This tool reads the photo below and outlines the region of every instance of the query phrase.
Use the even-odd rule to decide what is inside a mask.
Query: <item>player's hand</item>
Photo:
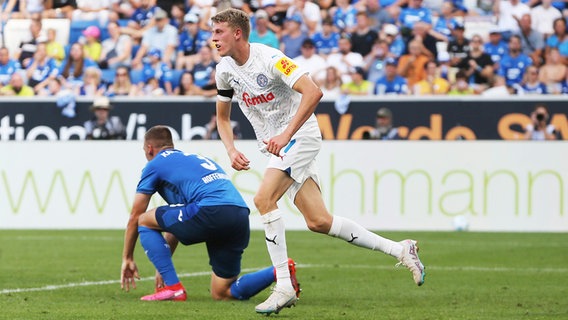
[[[231,164],[232,168],[238,171],[244,170],[248,170],[249,168],[250,162],[246,157],[246,156],[234,148],[229,154],[231,160]]]
[[[280,155],[280,151],[290,142],[290,138],[282,134],[280,134],[268,140],[263,140],[263,141],[266,145],[266,150],[270,153],[274,155],[279,157]]]
[[[132,260],[123,260],[121,270],[121,289],[129,291],[131,287],[135,289],[136,288],[135,279],[140,279],[137,268],[136,263]]]
[[[155,291],[157,292],[161,289],[165,287],[165,284],[162,277],[158,271],[156,269],[155,282]]]

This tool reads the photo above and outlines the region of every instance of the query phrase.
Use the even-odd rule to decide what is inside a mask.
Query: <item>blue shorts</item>
[[[200,207],[194,204],[183,206],[161,206],[156,209],[156,219],[162,230],[173,234],[182,244],[187,245],[205,242],[209,257],[209,262],[214,273],[218,276],[226,279],[238,276],[241,270],[241,260],[244,250],[248,245],[250,236],[249,209],[242,207],[228,205]]]

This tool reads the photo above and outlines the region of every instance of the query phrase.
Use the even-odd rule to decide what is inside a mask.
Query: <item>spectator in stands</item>
[[[363,134],[363,139],[382,140],[399,140],[403,139],[400,135],[397,128],[393,127],[393,120],[392,111],[385,107],[383,107],[378,110],[377,109],[375,127],[373,130],[367,132]]]
[[[15,57],[19,61],[21,65],[27,65],[26,60],[32,58],[36,50],[37,44],[41,41],[45,41],[45,36],[41,34],[42,28],[42,21],[39,19],[35,20],[31,20],[29,28],[30,33],[27,39],[21,42],[19,46],[19,51],[16,52]]]
[[[456,67],[465,71],[466,75],[468,76],[469,82],[473,84],[475,92],[480,93],[489,87],[490,80],[493,76],[495,71],[493,62],[490,56],[483,51],[483,39],[478,33],[472,36],[470,44],[470,50],[468,56],[459,63]]]
[[[498,74],[502,76],[506,79],[506,83],[508,87],[515,87],[521,83],[527,67],[533,64],[530,57],[522,53],[521,48],[521,40],[519,35],[511,35],[509,42],[509,50],[508,54],[504,56],[500,63]]]
[[[560,83],[560,91],[559,93],[563,95],[568,95],[568,73],[567,71],[565,79]]]
[[[539,80],[547,85],[549,89],[548,91],[552,93],[556,93],[560,92],[561,88],[561,83],[564,79],[568,71],[568,67],[563,63],[559,52],[557,48],[552,48],[549,52],[544,65],[540,67],[539,74]]]
[[[523,14],[530,14],[530,7],[523,3],[519,0],[511,0],[507,1],[501,0],[495,0],[493,10],[496,17],[497,15],[498,26],[501,31],[503,37],[506,42],[513,33],[519,32],[519,26],[518,22],[521,18]]]
[[[83,49],[86,57],[94,61],[99,61],[101,54],[102,46],[99,40],[100,34],[100,29],[96,26],[89,26],[81,33],[84,37]]]
[[[281,39],[280,49],[286,56],[291,57],[295,57],[300,56],[301,52],[300,48],[303,41],[308,38],[308,34],[300,29],[303,21],[301,15],[294,15],[287,19],[284,25],[283,36]]]
[[[147,85],[154,86],[154,82],[149,82],[150,79],[156,79],[158,83],[158,87],[164,89],[165,93],[169,95],[173,94],[172,79],[172,73],[170,67],[163,61],[161,51],[158,49],[154,48],[149,50],[147,56],[148,58],[148,62],[145,62],[143,66],[144,81]],[[152,91],[146,91],[151,92],[157,88],[153,88]]]
[[[107,0],[76,0],[77,8],[73,11],[72,16],[72,21],[98,21],[98,25],[105,26],[109,20],[110,8],[110,2]]]
[[[369,82],[365,78],[365,70],[361,67],[354,67],[351,71],[351,81],[343,84],[341,87],[342,94],[351,95],[367,96],[373,94],[374,90],[374,83]]]
[[[9,84],[5,86],[0,89],[0,95],[7,96],[29,97],[35,95],[33,88],[25,84],[24,80],[20,72],[16,72],[12,74],[10,79]]]
[[[202,46],[199,51],[199,62],[195,65],[191,71],[193,76],[194,81],[197,86],[203,89],[209,89],[212,87],[216,87],[215,84],[214,73],[217,62],[213,58],[213,54],[211,46]]]
[[[278,37],[273,31],[268,28],[269,21],[268,19],[269,17],[267,11],[260,9],[255,12],[254,17],[255,17],[254,22],[255,22],[254,27],[249,37],[249,43],[260,43],[264,44],[273,48],[279,49],[280,45]]]
[[[383,31],[384,37],[381,37],[388,43],[389,49],[390,57],[397,59],[401,56],[406,53],[406,44],[402,37],[399,33],[399,29],[396,25],[392,24],[383,24]]]
[[[476,0],[475,13],[476,13],[482,16],[494,16],[493,10],[494,0]]]
[[[525,127],[525,134],[524,136],[525,140],[535,140],[539,141],[550,140],[556,140],[556,131],[554,125],[548,123],[550,118],[550,115],[548,109],[545,105],[540,104],[535,107],[533,111],[530,115],[531,123]]]
[[[444,1],[442,5],[440,15],[433,26],[430,34],[435,37],[439,41],[448,42],[453,40],[453,36],[452,32],[459,24],[459,23],[454,16],[454,7],[452,1]]]
[[[139,6],[133,12],[128,21],[127,26],[121,28],[121,33],[127,34],[132,36],[133,38],[138,39],[142,38],[145,31],[154,26],[155,24],[154,16],[159,8],[156,4],[156,0],[140,0]]]
[[[295,16],[302,18],[301,26],[302,32],[312,35],[317,32],[321,31],[322,24],[322,20],[319,6],[311,1],[305,0],[294,0],[287,10],[286,15],[287,18],[291,18]],[[340,1],[346,1],[344,0],[337,0]]]
[[[49,79],[54,78],[58,76],[59,70],[57,64],[55,60],[47,56],[46,43],[41,43],[37,45],[37,49],[32,59],[29,60],[29,65],[26,66],[26,74],[28,81],[28,85],[33,88],[36,93],[42,88],[46,85]]]
[[[176,69],[184,69],[191,70],[198,61],[199,58],[198,53],[201,48],[208,45],[211,32],[201,29],[199,22],[200,20],[199,16],[193,13],[187,13],[184,17],[185,26],[179,37],[179,43],[177,50]]]
[[[398,74],[406,79],[409,87],[413,87],[416,83],[424,79],[425,79],[425,73],[424,66],[429,59],[426,55],[423,54],[423,46],[421,42],[417,40],[413,40],[413,41],[409,43],[409,53],[402,56],[399,60],[397,71]]]
[[[59,77],[55,77],[53,78],[48,78],[48,80],[42,83],[38,84],[34,90],[35,91],[37,96],[56,96],[56,95],[64,90],[61,79]]]
[[[81,86],[83,83],[83,75],[87,67],[98,67],[96,63],[92,60],[86,57],[85,57],[82,45],[78,43],[74,43],[70,49],[70,53],[66,60],[60,65],[59,70],[59,75],[63,76],[63,78],[67,80],[66,86],[71,87]]]
[[[563,64],[568,64],[568,33],[566,27],[567,24],[565,18],[559,18],[554,21],[553,26],[554,30],[553,34],[547,38],[546,43],[546,54],[548,54],[551,48],[557,48],[562,58]]]
[[[411,41],[416,40],[422,43],[422,53],[430,59],[436,59],[438,52],[437,45],[437,41],[435,37],[430,34],[431,26],[424,22],[419,21],[414,24],[408,43],[413,42]]]
[[[367,80],[374,83],[380,78],[384,76],[385,72],[385,59],[388,57],[389,53],[388,43],[384,40],[378,39],[374,44],[371,53],[365,57],[363,67],[366,72],[367,76]]]
[[[358,53],[351,51],[351,41],[348,35],[342,35],[339,41],[339,53],[334,53],[328,56],[327,61],[328,65],[336,67],[340,73],[343,83],[351,82],[350,74],[350,70],[355,67],[364,65],[363,57]]]
[[[340,34],[334,30],[333,25],[333,20],[330,18],[325,18],[322,23],[322,32],[317,32],[311,37],[314,42],[317,50],[317,54],[325,58],[331,54],[339,51],[339,44]]]
[[[470,41],[465,36],[465,26],[460,23],[455,28],[453,31],[453,39],[449,42],[447,51],[450,55],[451,59],[451,65],[455,67],[461,63],[468,55],[470,50]]]
[[[210,94],[205,94],[204,90],[199,87],[194,83],[193,76],[190,71],[186,71],[181,74],[179,82],[180,83],[179,87],[175,88],[174,94],[181,96],[212,96],[216,94],[216,92],[208,93]]]
[[[286,10],[279,10],[276,4],[276,0],[262,0],[262,9],[266,11],[268,15],[268,28],[276,34],[280,38],[286,16]]]
[[[110,0],[111,4],[111,13],[109,17],[109,21],[117,21],[120,19],[129,19],[133,14],[135,10],[140,4],[140,0]]]
[[[126,138],[126,131],[121,119],[117,116],[110,116],[110,111],[113,107],[107,97],[97,97],[90,108],[94,115],[92,119],[85,122],[84,125],[87,140],[121,140]]]
[[[45,5],[45,11],[43,11],[42,17],[50,19],[57,18],[62,18],[71,19],[74,11],[76,7],[76,0],[45,0],[44,7]]]
[[[174,26],[178,31],[180,34],[183,30],[185,23],[184,19],[186,14],[185,9],[185,5],[186,4],[177,2],[173,4],[171,9],[170,16],[171,16],[170,21],[170,25]]]
[[[505,78],[504,77],[499,75],[495,75],[492,79],[491,84],[490,82],[490,87],[481,93],[482,96],[489,97],[505,97],[510,96],[511,93],[509,87],[507,87]]]
[[[0,86],[1,87],[8,84],[13,74],[21,69],[21,65],[19,61],[15,59],[11,59],[10,56],[9,49],[6,47],[0,47]]]
[[[326,70],[325,78],[318,82],[319,86],[323,93],[323,97],[329,99],[333,99],[338,98],[341,94],[341,89],[342,81],[340,73],[335,66],[329,65]]]
[[[158,49],[161,53],[162,61],[170,67],[175,58],[175,50],[178,45],[178,36],[177,31],[174,26],[169,25],[169,22],[167,14],[163,9],[156,9],[154,17],[155,21],[155,25],[144,32],[141,45],[137,52],[136,57],[133,59],[132,64],[134,68],[140,68],[144,56],[152,49]]]
[[[116,69],[121,66],[130,67],[131,63],[132,49],[132,40],[130,36],[124,34],[120,34],[120,26],[115,22],[109,22],[107,27],[109,35],[109,37],[102,42],[102,49],[99,61],[98,60],[99,66],[103,69]]]
[[[539,80],[539,69],[533,65],[528,67],[521,83],[520,88],[518,88],[516,93],[519,95],[532,95],[536,94],[540,95],[549,93],[546,84]]]
[[[308,71],[313,80],[316,82],[320,79],[324,78],[327,65],[325,59],[316,53],[315,44],[311,39],[308,38],[303,41],[301,48],[302,55],[294,58],[294,61],[305,70]]]
[[[89,67],[85,69],[83,85],[75,87],[75,94],[78,96],[88,96],[86,97],[102,96],[106,93],[106,86],[102,83],[101,76],[102,78],[101,70],[97,67]]]
[[[451,89],[448,94],[449,95],[472,95],[475,93],[473,88],[469,85],[468,78],[467,74],[462,70],[461,70],[456,73],[455,80],[451,87]]]
[[[397,70],[397,63],[395,59],[390,57],[385,60],[385,75],[376,82],[375,87],[374,94],[379,95],[406,95],[409,93],[407,80],[403,76],[398,75]]]
[[[426,23],[430,25],[432,24],[432,13],[430,9],[423,6],[422,0],[409,0],[407,7],[402,9],[399,18],[399,23],[401,27],[401,32],[404,37],[408,37],[416,22],[421,21]]]
[[[162,96],[166,95],[166,91],[160,86],[160,83],[158,79],[154,78],[148,78],[144,82],[137,84],[139,85],[139,89],[137,91],[139,96],[150,96],[155,97]]]
[[[532,8],[530,13],[532,22],[532,28],[544,35],[545,38],[553,34],[555,29],[553,28],[554,22],[557,18],[562,18],[562,13],[558,9],[551,5],[552,0],[542,0],[540,5]]]
[[[484,52],[490,55],[492,60],[497,68],[501,59],[507,54],[508,50],[508,45],[504,40],[503,42],[501,32],[498,27],[494,27],[489,30],[489,41],[484,44]]]
[[[120,66],[116,68],[115,77],[113,82],[108,88],[106,92],[106,96],[110,97],[121,96],[136,96],[138,89],[131,81],[128,67],[124,66]]]
[[[12,12],[11,18],[16,19],[40,19],[42,14],[45,9],[43,1],[33,0],[24,0],[14,1],[8,2],[18,2],[18,12]]]
[[[380,30],[384,24],[396,24],[400,11],[399,0],[366,0],[366,9],[369,14],[370,18],[374,21],[373,25],[376,30]]]
[[[460,17],[464,17],[468,15],[469,11],[466,5],[466,0],[447,0],[444,2],[449,2],[452,4],[453,8],[453,12],[454,16]]]
[[[370,23],[369,18],[366,12],[358,12],[356,18],[356,25],[353,32],[351,34],[352,51],[361,54],[364,58],[370,53],[373,45],[378,38],[378,33],[374,30],[370,28]]]
[[[354,31],[356,26],[356,16],[358,11],[355,5],[351,4],[349,0],[335,0],[335,6],[331,7],[329,13],[333,20],[334,26],[340,33],[350,33]]]
[[[220,138],[217,127],[217,121],[216,112],[213,112],[209,122],[205,125],[206,133],[203,140],[219,140]],[[230,122],[233,132],[234,139],[241,139],[242,137],[239,122],[231,120]]]
[[[426,75],[425,79],[418,82],[411,88],[413,95],[444,95],[449,92],[450,86],[449,82],[445,79],[439,76],[438,65],[435,60],[429,60],[424,66]]]
[[[545,42],[544,41],[544,36],[539,32],[535,30],[531,27],[532,23],[530,14],[523,14],[519,21],[520,31],[517,33],[520,37],[521,41],[522,51],[525,55],[529,56],[532,60],[534,65],[538,67],[544,63],[544,58],[543,60]]]
[[[47,44],[46,50],[47,56],[54,59],[58,65],[65,59],[65,49],[62,43],[57,40],[57,30],[53,28],[49,28],[47,31],[47,41],[46,46]]]

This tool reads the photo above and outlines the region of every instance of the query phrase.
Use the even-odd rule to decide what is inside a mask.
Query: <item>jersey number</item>
[[[206,169],[211,170],[213,171],[218,169],[217,168],[215,164],[210,160],[202,156],[199,155],[196,157],[204,161],[205,162],[200,165]]]

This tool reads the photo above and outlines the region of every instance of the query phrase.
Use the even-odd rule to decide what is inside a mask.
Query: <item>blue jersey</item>
[[[564,95],[568,95],[568,81],[563,81],[561,84],[561,89],[560,93]]]
[[[565,40],[561,42],[558,37],[558,36],[553,34],[549,37],[548,37],[546,42],[546,46],[553,48],[557,48],[558,49],[560,54],[565,57],[568,56],[568,40]]]
[[[212,78],[212,75],[215,70],[216,64],[214,61],[209,64],[205,65],[201,63],[195,65],[192,71],[192,73],[194,80],[194,84],[202,88],[209,84]]]
[[[436,23],[433,27],[433,30],[438,32],[442,34],[448,38],[449,40],[453,40],[452,34],[452,30],[454,30],[458,24],[458,22],[455,18],[451,18],[447,19],[443,17],[439,17]]]
[[[418,8],[408,8],[402,9],[401,13],[399,17],[399,21],[403,27],[406,27],[412,29],[415,23],[419,21],[425,22],[431,25],[432,23],[432,17],[430,9],[423,7]]]
[[[339,41],[340,37],[340,34],[336,32],[332,32],[329,36],[325,36],[320,32],[313,34],[312,40],[315,44],[316,49],[318,54],[322,54],[327,55],[331,54],[333,50],[337,51],[339,47],[338,46]]]
[[[141,8],[137,8],[132,15],[130,19],[130,21],[136,22],[136,23],[142,27],[145,27],[150,21],[154,15],[156,10],[159,7],[155,6],[154,6],[146,10],[146,9]]]
[[[532,85],[524,84],[520,87],[523,89],[524,94],[548,94],[547,86],[544,84],[540,82],[536,83],[538,84]]]
[[[349,5],[346,10],[338,6],[333,18],[333,22],[336,27],[341,30],[354,27],[356,24],[356,16],[358,12],[356,8],[353,5]]]
[[[38,65],[32,74],[32,76],[28,80],[28,84],[32,87],[42,82],[51,76],[56,76],[59,74],[59,70],[57,66],[57,62],[54,59],[50,58],[42,65]],[[28,67],[34,63],[35,59],[33,57],[29,63]]]
[[[507,55],[508,49],[508,44],[502,41],[497,44],[494,44],[490,42],[484,44],[484,52],[491,56],[492,61],[495,63],[499,62],[506,53]]]
[[[21,69],[21,65],[19,61],[13,59],[9,59],[7,63],[4,65],[0,64],[0,81],[3,85],[7,85],[9,82],[12,75],[12,74]]]
[[[196,54],[201,48],[208,45],[209,38],[211,37],[211,32],[203,30],[199,30],[195,36],[186,31],[180,34],[179,39],[179,44],[177,50],[183,52],[185,56],[190,55]]]
[[[392,42],[389,47],[389,52],[391,52],[394,56],[398,58],[404,54],[406,50],[406,45],[403,38],[401,36],[397,36]]]
[[[201,207],[206,206],[231,205],[247,208],[245,201],[232,183],[229,177],[217,163],[203,156],[195,154],[188,154],[176,149],[161,150],[144,168],[136,192],[144,194],[153,194],[157,192],[169,205],[193,203]]]
[[[173,81],[173,74],[170,68],[163,62],[158,62],[155,67],[148,63],[144,63],[142,71],[145,84],[149,79],[154,78],[158,79],[161,88],[165,88],[164,83]]]
[[[374,94],[383,95],[399,95],[408,93],[408,89],[407,80],[402,77],[397,75],[392,81],[389,81],[386,76],[382,77],[376,83],[375,87]]]
[[[531,58],[521,53],[516,57],[512,57],[509,55],[505,55],[501,60],[499,69],[498,74],[506,79],[506,84],[511,87],[514,84],[521,84],[522,80],[527,67],[533,64]]]

